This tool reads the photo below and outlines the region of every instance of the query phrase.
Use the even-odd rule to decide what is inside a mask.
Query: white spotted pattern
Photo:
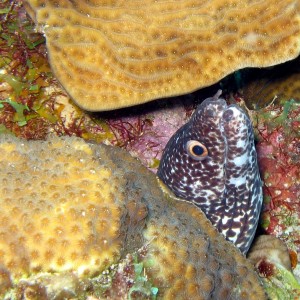
[[[228,240],[234,243],[244,254],[248,251],[254,236],[257,226],[262,203],[262,185],[258,169],[253,130],[250,120],[244,111],[236,105],[227,105],[224,99],[219,98],[220,91],[213,97],[207,99],[200,104],[188,123],[178,130],[167,144],[157,174],[166,185],[179,197],[193,202],[200,207],[209,219]],[[185,145],[190,140],[197,140],[208,149],[208,156],[203,160],[195,160],[188,155]]]

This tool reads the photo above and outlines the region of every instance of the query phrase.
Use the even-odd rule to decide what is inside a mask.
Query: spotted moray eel
[[[198,206],[225,237],[232,242],[245,254],[251,245],[257,226],[262,203],[262,186],[257,161],[253,130],[250,120],[244,111],[236,105],[227,105],[224,99],[220,98],[221,90],[216,95],[203,101],[198,107],[188,123],[179,129],[172,137],[165,148],[157,174],[160,179],[179,197],[192,202]]]

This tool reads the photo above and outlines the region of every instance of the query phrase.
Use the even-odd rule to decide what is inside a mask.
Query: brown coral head
[[[167,1],[146,0],[142,1],[103,1],[99,0],[89,1],[77,0],[71,1],[27,0],[26,6],[28,11],[47,38],[47,47],[50,61],[53,71],[66,90],[79,106],[90,111],[103,111],[140,104],[154,99],[187,93],[214,83],[233,71],[246,67],[263,67],[278,64],[294,58],[299,54],[300,45],[299,40],[300,26],[298,0],[277,1],[275,5],[273,0],[261,1],[230,1],[226,0],[198,1],[191,0]]]

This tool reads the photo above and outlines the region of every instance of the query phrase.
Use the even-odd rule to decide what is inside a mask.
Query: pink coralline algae
[[[191,100],[187,97],[185,104],[184,102],[178,98],[175,105],[166,104],[157,109],[150,109],[147,113],[143,111],[138,114],[134,115],[132,113],[128,116],[120,116],[106,119],[108,124],[115,137],[109,141],[110,144],[119,146],[129,151],[134,157],[138,157],[142,162],[142,163],[153,171],[156,171],[161,157],[162,152],[168,141],[175,131],[187,122],[190,116],[192,110],[191,105]]]

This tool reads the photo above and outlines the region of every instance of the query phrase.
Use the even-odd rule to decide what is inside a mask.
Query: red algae
[[[264,189],[265,201],[264,210],[262,218],[263,226],[268,233],[279,236],[288,243],[289,247],[299,252],[300,250],[299,220],[300,214],[300,205],[299,201],[300,193],[300,138],[299,134],[300,124],[300,104],[291,99],[282,106],[273,104],[261,110],[256,114],[257,120],[257,132],[258,142],[257,147],[259,163],[264,182]]]

